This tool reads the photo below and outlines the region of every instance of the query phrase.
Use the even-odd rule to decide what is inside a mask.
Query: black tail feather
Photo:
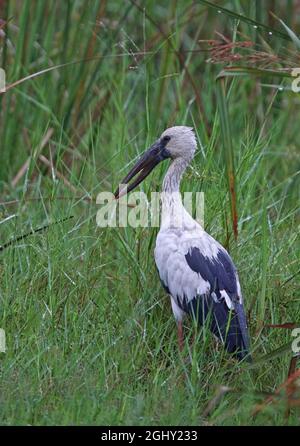
[[[229,310],[224,300],[216,302],[209,296],[203,296],[195,298],[186,305],[186,311],[192,315],[200,325],[204,325],[207,319],[211,332],[223,342],[228,352],[234,355],[239,360],[245,359],[248,361],[252,361],[249,352],[249,341],[248,332],[244,310],[242,304],[237,304],[235,310]]]

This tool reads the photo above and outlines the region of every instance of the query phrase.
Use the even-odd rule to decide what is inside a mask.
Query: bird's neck
[[[182,158],[175,158],[170,165],[168,170],[165,176],[162,187],[162,192],[164,192],[168,194],[181,192],[180,191],[180,184],[182,176],[187,167],[189,163],[189,162]]]
[[[176,158],[171,164],[166,174],[163,182],[161,198],[162,204],[162,211],[161,228],[178,228],[194,226],[195,222],[183,206],[182,199],[180,192],[180,184],[182,176],[189,163],[188,161],[182,158]]]

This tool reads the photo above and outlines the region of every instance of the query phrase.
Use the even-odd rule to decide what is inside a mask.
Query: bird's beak
[[[165,143],[158,139],[149,149],[147,149],[144,153],[126,176],[121,182],[122,186],[126,185],[127,187],[122,189],[118,188],[114,194],[116,199],[117,199],[136,188],[150,173],[160,162],[170,157],[169,153],[165,147]],[[136,177],[133,182],[129,184],[129,181],[135,177]],[[140,172],[140,173],[137,177],[135,176]]]

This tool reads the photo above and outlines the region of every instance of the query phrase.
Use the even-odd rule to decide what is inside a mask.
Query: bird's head
[[[166,141],[165,148],[169,153],[169,157],[173,159],[178,158],[182,158],[189,162],[193,158],[197,145],[195,135],[192,127],[182,126],[175,126],[165,130],[160,137],[159,141]]]
[[[197,146],[195,135],[193,130],[191,127],[181,126],[174,126],[165,130],[157,141],[148,149],[144,153],[127,175],[122,181],[121,184],[127,186],[126,191],[118,188],[114,195],[119,198],[127,192],[128,193],[131,191],[141,183],[159,163],[167,159],[176,159],[180,158],[184,160],[188,163],[192,160]],[[132,178],[136,177],[134,181],[129,184],[129,182]]]

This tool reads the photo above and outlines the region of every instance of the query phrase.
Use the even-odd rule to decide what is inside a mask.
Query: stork
[[[178,328],[178,340],[180,349],[182,349],[184,340],[182,322],[185,315],[190,314],[195,318],[200,325],[207,323],[212,333],[224,344],[226,349],[238,359],[250,358],[249,351],[249,340],[247,324],[238,274],[235,265],[225,248],[206,232],[200,224],[192,218],[183,205],[180,190],[180,183],[183,174],[193,158],[197,147],[197,143],[193,129],[185,126],[174,126],[164,131],[161,136],[140,158],[121,183],[125,187],[119,187],[114,195],[116,199],[131,191],[144,180],[159,163],[167,159],[172,160],[163,181],[161,197],[162,211],[161,226],[157,236],[154,254],[156,265],[162,285],[170,297],[172,309]]]

